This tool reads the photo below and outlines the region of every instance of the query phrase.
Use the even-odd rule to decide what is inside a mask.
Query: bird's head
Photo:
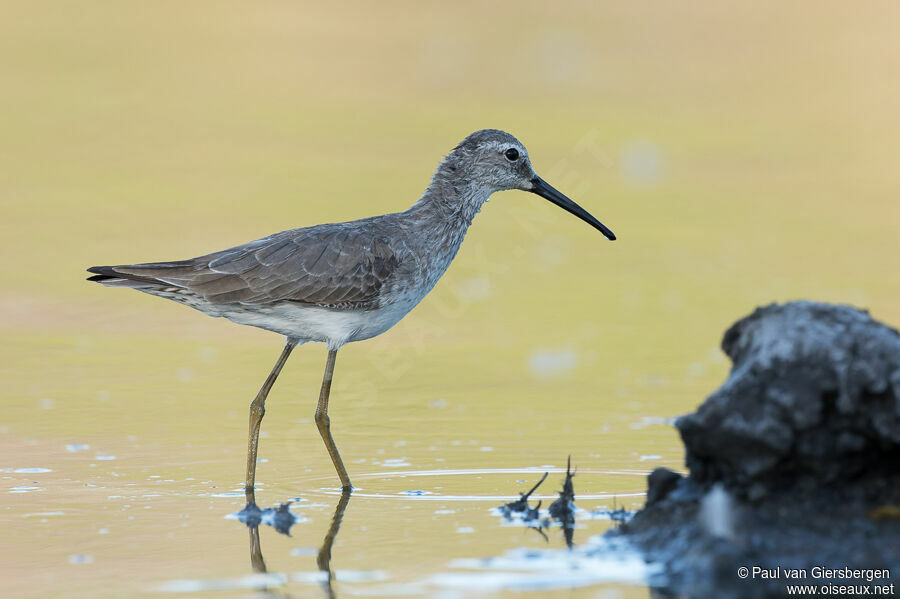
[[[533,169],[528,153],[524,145],[513,136],[501,130],[485,129],[470,134],[449,154],[442,165],[447,180],[466,181],[468,185],[483,189],[488,194],[504,190],[523,190],[537,194],[578,217],[602,232],[609,240],[616,240],[613,232],[585,210],[540,178]]]

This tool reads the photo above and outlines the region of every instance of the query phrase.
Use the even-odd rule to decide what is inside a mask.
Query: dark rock
[[[575,498],[573,480],[575,474],[571,469],[571,457],[568,458],[567,465],[566,477],[563,484],[563,489],[559,493],[559,497],[550,505],[548,510],[551,517],[559,521],[564,525],[573,525],[575,520],[575,512],[576,508],[574,502]]]
[[[721,347],[734,363],[730,377],[696,412],[676,420],[686,448],[686,461],[692,477],[699,481],[723,481],[732,491],[756,497],[787,486],[815,489],[826,483],[847,483],[862,475],[896,475],[900,470],[900,334],[853,307],[803,302],[763,307],[733,325],[726,333]]]
[[[648,477],[648,484],[646,506],[652,505],[665,498],[675,488],[683,476],[666,468],[660,467],[655,469]]]
[[[665,564],[667,592],[696,597],[786,597],[786,578],[739,578],[738,567],[799,568],[809,571],[814,567],[900,570],[900,520],[893,517],[900,502],[900,334],[853,307],[804,302],[763,307],[729,328],[721,346],[734,363],[729,378],[699,409],[675,422],[686,447],[687,478],[660,468],[649,476],[647,506],[611,535],[626,535],[651,560]],[[815,585],[831,582],[859,585],[860,581],[831,579],[806,580]],[[892,582],[863,580],[864,586]]]
[[[539,481],[528,491],[524,493],[520,493],[520,498],[516,501],[505,504],[499,508],[500,513],[508,520],[518,517],[524,522],[538,522],[541,501],[534,507],[530,507],[528,502],[529,498],[545,480],[549,474],[546,471]]]
[[[562,491],[559,492],[559,497],[549,506],[548,511],[551,517],[559,523],[563,530],[565,543],[570,550],[574,544],[574,531],[576,507],[574,501],[575,497],[573,479],[576,473],[571,470],[571,456],[568,457],[567,464],[567,469]]]

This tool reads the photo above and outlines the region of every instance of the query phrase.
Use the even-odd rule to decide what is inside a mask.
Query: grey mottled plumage
[[[324,341],[333,347],[377,335],[396,323],[428,293],[453,260],[475,215],[494,191],[515,188],[532,191],[536,178],[523,145],[510,134],[495,130],[482,130],[467,137],[441,162],[422,198],[407,211],[344,222],[289,230],[226,250],[183,261],[95,267],[88,270],[97,275],[89,279],[111,286],[125,286],[183,303],[209,314],[272,330],[300,341]],[[295,326],[309,307],[332,312],[336,318],[349,311],[370,313],[377,325],[367,327],[352,319],[341,326]],[[513,148],[519,156],[512,162],[503,153]],[[320,312],[315,316],[327,319],[329,314]]]

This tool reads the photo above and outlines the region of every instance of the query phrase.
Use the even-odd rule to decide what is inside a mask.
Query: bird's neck
[[[481,184],[475,182],[464,174],[450,156],[441,163],[432,179],[431,183],[422,196],[406,213],[415,220],[432,229],[454,231],[458,232],[461,240],[476,215],[494,190]]]
[[[430,262],[423,271],[423,280],[425,288],[430,289],[445,271],[456,255],[462,243],[468,228],[481,207],[489,198],[493,190],[476,185],[447,168],[446,160],[438,170],[429,186],[421,198],[403,214],[412,234],[412,243],[418,245],[430,258]]]

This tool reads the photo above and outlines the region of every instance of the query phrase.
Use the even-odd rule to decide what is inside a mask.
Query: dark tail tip
[[[122,278],[119,274],[114,271],[113,267],[109,266],[94,266],[87,269],[87,272],[96,273],[92,276],[87,278],[88,281],[97,282],[102,282],[114,278]]]

